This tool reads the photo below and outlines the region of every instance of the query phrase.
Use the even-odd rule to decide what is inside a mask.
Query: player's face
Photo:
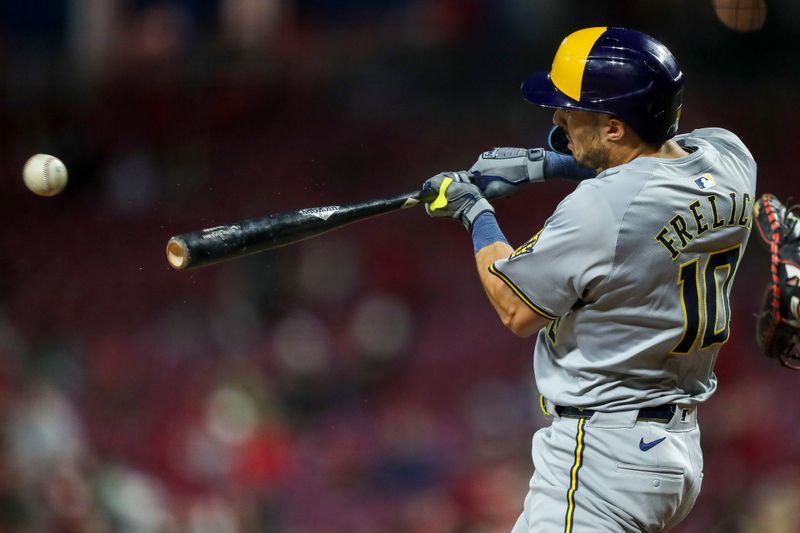
[[[577,110],[557,109],[554,114],[553,123],[562,127],[566,132],[569,142],[568,147],[572,152],[577,162],[582,166],[594,169],[608,169],[609,155],[609,148],[603,135],[605,124],[608,120],[608,115]]]

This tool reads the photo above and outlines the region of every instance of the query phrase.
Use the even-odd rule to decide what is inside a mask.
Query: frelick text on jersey
[[[740,193],[732,192],[726,197],[719,197],[714,194],[706,195],[703,202],[700,198],[688,205],[688,212],[682,214],[678,213],[670,219],[654,237],[657,242],[670,254],[672,259],[677,258],[681,252],[693,239],[702,235],[708,231],[713,231],[721,228],[734,226],[749,227],[751,223],[750,213],[752,208],[752,202],[749,193]]]

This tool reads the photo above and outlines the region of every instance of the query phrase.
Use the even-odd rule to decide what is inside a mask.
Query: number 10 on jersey
[[[730,287],[737,265],[741,249],[741,244],[730,248],[709,254],[701,268],[701,258],[696,258],[680,265],[678,282],[684,318],[684,330],[681,339],[672,351],[673,354],[688,354],[700,339],[699,349],[705,349],[717,344],[723,343],[728,339],[730,324]]]

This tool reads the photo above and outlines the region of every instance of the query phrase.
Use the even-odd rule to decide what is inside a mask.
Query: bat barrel
[[[166,249],[167,262],[176,270],[186,270],[294,243],[326,232],[350,223],[392,211],[409,207],[428,200],[429,193],[415,192],[343,206],[333,206],[305,209],[253,219],[174,236],[169,239]]]

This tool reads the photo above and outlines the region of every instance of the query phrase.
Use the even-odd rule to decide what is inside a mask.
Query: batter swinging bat
[[[167,260],[174,269],[187,270],[291,244],[329,231],[347,224],[396,210],[402,209],[433,200],[436,195],[436,191],[414,192],[342,206],[332,206],[302,209],[205,229],[198,231],[174,236],[169,239],[166,250]]]

